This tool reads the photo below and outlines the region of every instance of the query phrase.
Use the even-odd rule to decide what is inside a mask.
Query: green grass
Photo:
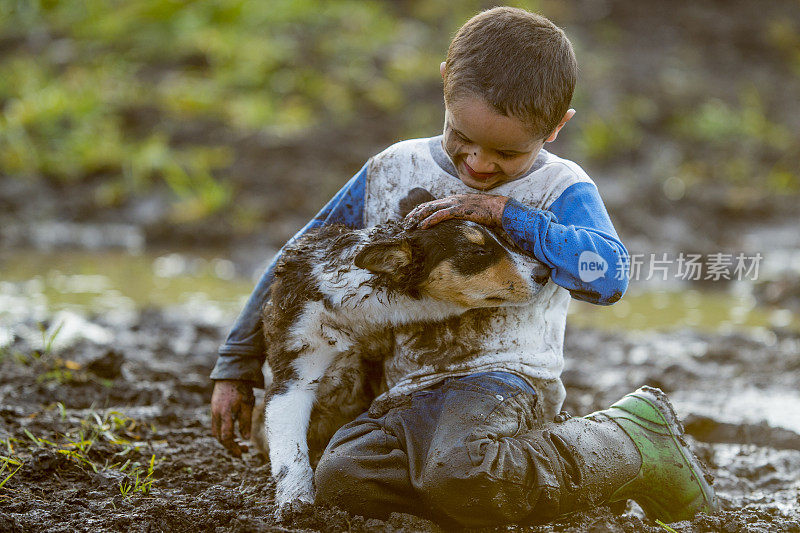
[[[656,519],[656,523],[664,529],[670,533],[676,533],[678,532],[660,520]]]
[[[641,96],[631,96],[626,98],[613,108],[600,110],[593,110],[588,113],[588,117],[582,117],[578,122],[575,137],[575,146],[579,155],[579,160],[588,160],[596,164],[603,164],[613,162],[619,158],[636,153],[644,137],[644,123],[651,119],[655,112],[655,103],[648,98]]]
[[[148,461],[144,463],[137,459],[142,455],[143,442],[139,431],[155,432],[155,427],[143,425],[119,411],[112,410],[100,411],[90,409],[83,418],[73,421],[65,431],[49,438],[35,435],[25,427],[21,430],[26,440],[10,437],[5,440],[6,455],[0,455],[0,490],[6,485],[24,464],[24,455],[34,449],[49,449],[61,455],[80,468],[96,473],[111,471],[117,472],[123,479],[119,483],[119,489],[123,497],[130,498],[137,494],[146,495],[151,491],[156,480],[154,475],[158,459],[151,453]],[[61,422],[70,422],[69,412],[63,404],[52,404],[48,409],[57,409]],[[6,496],[0,492],[0,497]]]
[[[105,385],[105,380],[92,375],[84,370],[79,363],[58,357],[54,351],[55,342],[63,326],[63,322],[57,322],[48,328],[45,324],[40,322],[38,326],[42,336],[42,350],[34,350],[29,353],[18,351],[13,352],[18,363],[36,368],[37,374],[36,379],[37,383],[54,383],[63,384],[77,382],[97,381]],[[64,406],[59,403],[59,408],[63,413]]]
[[[63,326],[63,322],[59,322],[55,327],[53,327],[51,332],[48,332],[48,329],[44,327],[43,323],[39,323],[39,328],[42,334],[42,340],[43,350],[42,355],[49,355],[52,351],[53,346]]]
[[[0,499],[7,497],[2,491],[7,482],[24,466],[24,462],[17,458],[0,455]],[[10,472],[5,476],[5,472],[10,470]]]

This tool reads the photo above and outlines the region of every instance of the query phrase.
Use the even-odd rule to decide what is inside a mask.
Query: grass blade
[[[658,519],[654,521],[661,526],[664,529],[670,533],[678,533],[677,531]]]
[[[0,489],[2,489],[5,484],[21,469],[23,465],[21,463],[18,467],[5,478],[0,483]]]

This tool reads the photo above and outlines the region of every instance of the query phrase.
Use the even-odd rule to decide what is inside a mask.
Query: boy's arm
[[[552,268],[551,277],[555,283],[569,290],[574,298],[596,304],[609,305],[620,299],[628,287],[628,252],[620,241],[597,189],[593,183],[580,182],[569,187],[545,210],[525,206],[510,198],[505,205],[502,214],[502,226],[515,243]]]
[[[259,387],[263,387],[263,376],[261,368],[263,364],[265,350],[261,320],[261,312],[268,295],[273,276],[274,267],[282,252],[278,252],[261,277],[230,332],[225,342],[219,349],[218,359],[210,377],[215,380],[243,380],[252,382]],[[288,245],[313,228],[335,223],[340,223],[357,228],[363,228],[364,197],[368,162],[330,201],[311,221],[289,240]]]

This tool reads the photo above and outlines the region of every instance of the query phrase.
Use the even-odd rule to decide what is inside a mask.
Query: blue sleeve
[[[278,252],[261,276],[229,334],[225,342],[219,349],[217,362],[211,374],[211,379],[236,379],[254,382],[256,386],[263,387],[263,377],[261,369],[265,358],[265,349],[261,321],[261,312],[268,295],[273,276],[274,267],[282,252]],[[355,228],[364,228],[364,199],[368,163],[328,202],[328,203],[311,221],[289,240],[287,245],[295,241],[311,229],[335,223],[340,223]]]
[[[620,241],[597,190],[593,184],[582,182],[570,186],[551,205],[548,210],[527,207],[512,199],[508,201],[503,213],[503,228],[516,244],[550,267],[553,281],[568,290],[574,298],[602,305],[610,305],[621,298],[628,286],[628,252]]]

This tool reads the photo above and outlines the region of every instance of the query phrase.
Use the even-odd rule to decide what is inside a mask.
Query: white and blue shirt
[[[496,370],[510,372],[526,378],[541,393],[545,416],[556,415],[565,395],[559,376],[563,368],[563,338],[570,297],[602,305],[614,304],[626,290],[628,253],[620,241],[594,183],[577,164],[541,150],[529,171],[521,177],[493,188],[489,193],[511,197],[503,212],[502,227],[517,245],[551,268],[551,279],[531,305],[493,309],[486,328],[484,311],[482,328],[473,328],[469,316],[449,324],[450,331],[436,331],[437,335],[458,339],[471,345],[469,356],[432,364],[425,352],[416,349],[420,336],[435,333],[420,326],[406,326],[395,330],[395,352],[385,363],[385,378],[391,394],[401,394],[428,387],[447,377]],[[398,202],[414,187],[423,187],[439,198],[459,194],[479,192],[461,182],[451,161],[442,148],[441,136],[400,142],[373,157],[292,240],[296,239],[312,228],[334,223],[363,228],[398,218]],[[260,320],[260,313],[269,290],[276,258],[265,271],[222,347],[211,379],[242,379],[262,383],[261,367],[264,360],[264,343]],[[592,252],[608,269],[603,276],[580,277],[580,259],[583,252]]]

